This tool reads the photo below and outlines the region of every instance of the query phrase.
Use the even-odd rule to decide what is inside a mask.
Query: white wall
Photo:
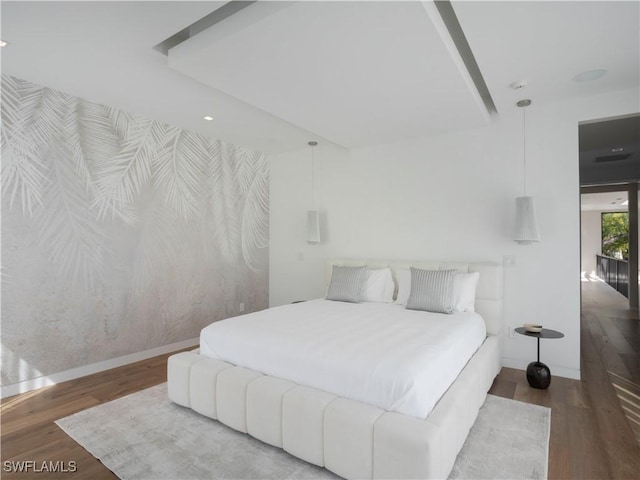
[[[406,142],[345,151],[330,145],[316,146],[316,202],[322,213],[327,238],[320,246],[307,246],[304,240],[304,212],[310,205],[310,153],[308,149],[271,157],[270,214],[270,306],[324,296],[324,260],[335,256],[374,257],[397,259],[481,260],[502,261],[504,255],[515,255],[516,265],[505,270],[505,314],[507,324],[514,326],[533,321],[564,332],[565,339],[542,342],[541,355],[554,374],[577,378],[579,374],[579,328],[580,294],[578,144],[578,121],[638,112],[640,103],[636,90],[550,105],[534,105],[527,110],[528,191],[536,198],[542,242],[531,246],[518,246],[511,239],[514,198],[522,193],[522,118],[519,111],[503,112],[498,120],[484,128]],[[535,359],[536,343],[522,335],[505,341],[505,365],[522,368]]]
[[[596,269],[596,265],[595,254],[602,254],[601,229],[601,216],[602,212],[598,211],[583,211],[581,214],[581,272],[586,275],[595,275]]]

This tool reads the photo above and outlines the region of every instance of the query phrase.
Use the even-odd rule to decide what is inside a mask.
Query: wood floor
[[[578,381],[555,377],[548,391],[529,388],[523,371],[504,368],[494,383],[490,393],[508,398],[546,406],[552,408],[549,466],[549,479],[606,479],[640,478],[640,449],[631,427],[633,414],[628,412],[630,405],[619,398],[618,393],[640,386],[640,325],[637,312],[630,312],[623,297],[602,283],[583,283],[583,310],[581,334],[583,379]],[[166,361],[168,354],[158,357],[3,400],[1,407],[1,478],[6,479],[16,478],[65,479],[115,479],[113,474],[55,425],[55,420],[85,409],[166,381]],[[7,462],[32,461],[41,466],[42,462],[60,462],[67,472],[40,472],[14,473],[7,471]]]
[[[0,474],[2,479],[27,479],[31,478],[46,479],[118,479],[115,475],[83,448],[69,437],[56,425],[54,421],[90,407],[139,391],[166,381],[166,362],[169,354],[63,383],[3,400],[1,407],[1,449],[2,469]],[[27,472],[20,473],[8,472],[6,461],[35,461],[39,471],[43,462],[63,461],[66,472],[36,472],[33,467]]]
[[[581,382],[554,376],[549,390],[537,390],[529,387],[523,372],[504,368],[494,383],[490,393],[552,408],[549,465],[549,479],[640,479],[640,448],[630,424],[634,423],[627,418],[612,382],[618,375],[626,382],[624,386],[640,385],[640,324],[637,311],[633,312],[628,309],[628,302],[623,296],[602,282],[582,282],[583,301],[581,331]]]

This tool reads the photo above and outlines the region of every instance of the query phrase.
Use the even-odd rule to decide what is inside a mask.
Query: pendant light
[[[526,116],[525,109],[531,104],[531,100],[527,99],[517,102],[517,106],[523,109],[523,196],[516,198],[516,223],[514,240],[521,245],[525,245],[540,241],[540,236],[537,223],[534,201],[533,196],[527,196],[526,187]]]
[[[315,159],[314,148],[319,144],[315,141],[309,141],[308,144],[311,148],[311,209],[307,211],[307,220],[306,224],[307,236],[307,243],[312,244],[317,244],[321,243],[319,217],[319,212],[315,209],[314,198],[315,184],[314,180],[315,166]]]

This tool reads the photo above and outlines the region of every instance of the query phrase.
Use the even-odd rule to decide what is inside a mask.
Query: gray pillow
[[[421,310],[438,313],[452,313],[454,308],[454,282],[456,270],[424,270],[411,267],[411,289],[406,308],[414,310]]]
[[[327,300],[341,301],[345,302],[356,303],[360,302],[363,289],[366,277],[366,266],[359,267],[341,266],[333,265],[332,270],[331,280],[328,291]]]

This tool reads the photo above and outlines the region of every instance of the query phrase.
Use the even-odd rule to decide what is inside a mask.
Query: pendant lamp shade
[[[321,243],[320,233],[319,214],[318,210],[308,210],[307,213],[307,242],[310,244],[317,244]]]
[[[315,181],[314,177],[315,169],[315,162],[314,147],[318,145],[316,141],[309,141],[308,144],[311,148],[311,210],[307,210],[306,227],[307,244],[321,244],[320,228],[319,213],[315,208],[314,196],[315,188]]]
[[[530,196],[516,197],[516,226],[514,239],[518,244],[526,245],[540,241],[540,236],[538,228],[534,200],[534,198]]]
[[[525,107],[531,105],[531,100],[526,99],[517,102],[517,106],[523,109],[523,196],[516,198],[516,215],[514,239],[518,244],[527,245],[540,241],[540,236],[538,228],[534,199],[532,196],[527,196],[526,189],[526,120]]]

